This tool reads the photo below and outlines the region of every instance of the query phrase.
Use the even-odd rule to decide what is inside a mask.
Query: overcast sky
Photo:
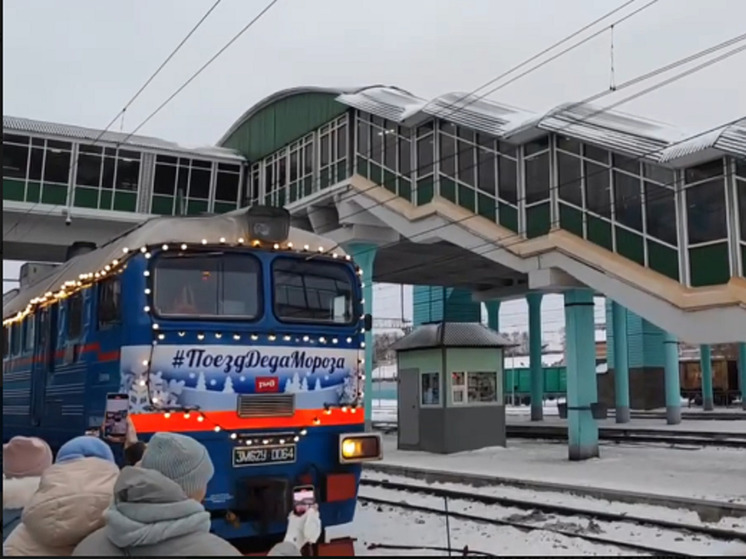
[[[426,99],[449,91],[470,91],[617,6],[625,0],[340,0],[282,0],[139,132],[192,145],[213,144],[247,108],[275,90],[300,85],[396,85]],[[3,114],[102,128],[111,120],[211,5],[214,0],[119,0],[110,3],[97,0],[4,0],[3,5]],[[614,28],[614,75],[619,83],[744,32],[746,0],[662,0]],[[622,106],[623,110],[696,132],[746,114],[746,52]],[[493,99],[529,110],[544,111],[565,102],[579,100],[609,88],[611,33],[606,33],[494,94]],[[131,131],[267,4],[265,0],[224,0],[128,111],[122,129]],[[388,296],[385,315],[397,315],[399,292],[396,288]],[[631,89],[603,99],[604,106],[635,91]],[[17,276],[17,265],[4,265],[4,278]],[[645,5],[650,0],[639,0],[618,15]],[[522,316],[520,306],[503,313]]]

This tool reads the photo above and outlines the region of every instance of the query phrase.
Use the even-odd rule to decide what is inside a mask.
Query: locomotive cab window
[[[279,258],[273,262],[273,288],[275,317],[284,322],[310,322],[340,324],[351,324],[355,319],[353,279],[346,266],[340,264],[283,258]]]
[[[221,253],[179,257],[165,256],[160,257],[155,264],[154,291],[154,307],[159,316],[176,318],[199,317],[216,317],[254,319],[260,314],[261,304],[261,266],[257,259],[247,254],[228,254]]]

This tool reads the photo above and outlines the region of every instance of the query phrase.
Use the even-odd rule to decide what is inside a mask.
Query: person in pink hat
[[[16,436],[3,446],[3,542],[20,522],[23,509],[30,501],[39,486],[42,472],[52,465],[53,455],[49,445],[41,439],[33,437]]]

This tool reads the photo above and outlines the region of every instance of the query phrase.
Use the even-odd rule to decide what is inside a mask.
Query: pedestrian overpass
[[[360,89],[300,88],[280,91],[248,109],[221,138],[217,148],[187,148],[151,138],[104,134],[96,154],[91,145],[97,131],[4,116],[3,249],[7,258],[55,261],[73,240],[107,239],[153,214],[223,212],[254,204],[284,205],[292,214],[294,225],[328,237],[350,252],[373,281],[464,288],[480,301],[502,300],[543,292],[565,293],[569,368],[577,372],[568,379],[568,397],[586,405],[596,398],[592,300],[598,292],[669,332],[670,339],[703,344],[746,341],[746,119],[694,139],[667,125],[579,104],[564,105],[542,115],[455,93],[427,101],[395,87],[375,86]],[[571,432],[587,432],[585,406],[570,414]],[[582,458],[594,442],[570,437]],[[372,282],[368,282],[366,298],[372,299]]]

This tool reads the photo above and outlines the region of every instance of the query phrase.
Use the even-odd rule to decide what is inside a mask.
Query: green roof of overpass
[[[297,87],[280,91],[267,97],[247,110],[231,127],[218,142],[219,146],[237,150],[252,162],[268,155],[345,112],[349,107],[334,100],[340,94],[359,90],[360,88]]]

